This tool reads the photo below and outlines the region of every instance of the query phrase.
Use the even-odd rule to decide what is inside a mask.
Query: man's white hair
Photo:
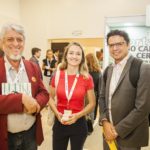
[[[24,41],[25,39],[25,34],[24,29],[21,25],[10,23],[8,24],[4,24],[6,25],[2,26],[0,34],[0,39],[3,39],[5,34],[8,30],[13,30],[20,34],[24,37]]]

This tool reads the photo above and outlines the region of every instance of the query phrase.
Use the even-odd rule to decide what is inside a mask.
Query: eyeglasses
[[[122,47],[125,42],[125,41],[121,42],[120,42],[112,44],[108,44],[109,48],[120,47],[118,48]]]

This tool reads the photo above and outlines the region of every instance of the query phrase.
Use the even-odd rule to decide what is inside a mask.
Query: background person
[[[92,120],[95,120],[97,116],[98,103],[99,97],[99,93],[100,79],[101,75],[100,66],[98,61],[96,57],[93,53],[88,53],[86,56],[87,65],[89,70],[89,72],[93,79],[94,83],[94,91],[96,98],[96,103],[95,107],[94,112],[92,115]]]
[[[49,48],[46,52],[46,57],[47,58],[43,59],[42,69],[44,72],[44,82],[47,89],[49,92],[49,86],[50,78],[57,65],[56,62],[58,62],[54,59],[53,55],[53,51],[50,49]]]
[[[39,60],[38,59],[40,58],[41,54],[41,49],[36,47],[34,47],[33,49],[32,47],[31,53],[32,51],[32,56],[29,60],[34,63],[37,64],[40,74],[42,80],[43,79],[41,69],[39,64]]]

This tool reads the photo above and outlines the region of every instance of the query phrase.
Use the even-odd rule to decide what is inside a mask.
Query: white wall
[[[27,36],[26,47],[26,51],[24,54],[26,58],[29,58],[31,55],[30,51],[32,47],[36,46],[41,48],[45,51],[49,46],[47,40],[50,38],[62,38],[73,37],[72,32],[77,30],[82,31],[82,35],[78,36],[79,38],[84,37],[103,37],[104,33],[104,27],[105,17],[142,15],[145,14],[146,4],[147,6],[150,2],[149,0],[137,0],[139,1],[131,0],[74,0],[0,0],[0,26],[5,22],[21,22],[25,27],[26,32]],[[41,54],[44,55],[44,53]]]
[[[20,0],[0,0],[0,28],[4,23],[11,22],[15,22],[20,23]]]
[[[75,0],[21,0],[21,17],[24,24],[28,33],[28,37],[27,44],[26,48],[28,49],[28,54],[30,54],[30,50],[32,46],[37,46],[45,50],[48,46],[47,39],[50,38],[57,38],[74,37],[71,32],[78,30],[82,31],[82,35],[77,37],[103,37],[104,31],[104,25],[105,17],[118,16],[126,16],[141,15],[145,14],[146,4],[147,6],[150,2],[149,0],[137,0],[139,1],[131,0]]]

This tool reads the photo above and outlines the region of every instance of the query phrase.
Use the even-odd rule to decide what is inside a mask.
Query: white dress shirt
[[[8,124],[8,131],[12,133],[16,133],[27,130],[34,124],[36,118],[34,118],[36,117],[25,113],[11,113],[13,114],[8,114],[7,122]],[[7,83],[11,83],[11,81],[17,83],[28,83],[29,81],[25,68],[23,61],[21,60],[19,67],[18,73],[15,69],[14,69],[7,59],[6,56],[4,57],[5,63],[6,73]]]
[[[111,108],[111,102],[112,96],[116,88],[122,72],[125,66],[130,55],[128,54],[123,60],[116,64],[113,64],[113,70],[110,83],[109,92],[109,104],[108,102],[109,116],[110,121],[113,125],[112,117]]]

